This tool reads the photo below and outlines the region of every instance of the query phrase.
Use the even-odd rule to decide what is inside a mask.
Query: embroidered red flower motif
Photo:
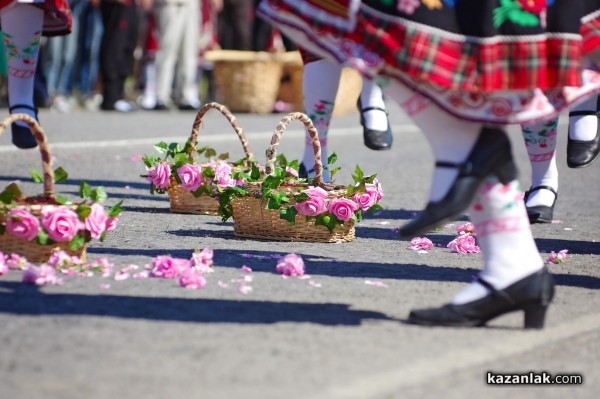
[[[539,14],[546,10],[547,6],[547,4],[546,0],[517,0],[519,4],[526,11],[530,12],[534,14]]]

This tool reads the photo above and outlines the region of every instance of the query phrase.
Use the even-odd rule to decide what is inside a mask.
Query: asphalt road
[[[567,263],[549,266],[557,281],[557,292],[543,331],[522,331],[522,315],[515,313],[494,320],[488,327],[467,329],[416,327],[404,322],[411,308],[441,304],[449,300],[481,268],[482,256],[453,254],[445,245],[456,236],[451,227],[427,236],[438,246],[424,255],[410,250],[393,232],[425,205],[433,161],[423,136],[397,108],[390,104],[395,141],[392,151],[374,152],[363,146],[357,114],[334,118],[328,146],[339,154],[340,183],[347,183],[356,163],[367,172],[377,172],[385,190],[384,210],[357,225],[357,240],[345,244],[287,243],[235,238],[231,222],[221,223],[217,217],[170,214],[167,196],[150,195],[139,155],[153,153],[152,145],[161,140],[185,142],[196,114],[187,112],[137,112],[129,115],[81,111],[66,115],[42,110],[40,117],[50,141],[56,165],[69,171],[69,181],[56,187],[61,194],[75,195],[80,180],[105,187],[111,200],[125,199],[125,209],[117,229],[104,243],[93,242],[88,249],[89,259],[108,257],[117,267],[148,264],[154,256],[168,254],[187,259],[196,248],[211,247],[215,252],[215,268],[203,290],[185,290],[172,280],[65,277],[63,286],[37,287],[20,283],[21,274],[13,270],[0,278],[0,399],[200,398],[302,399],[374,398],[596,398],[600,389],[600,210],[600,163],[578,171],[565,167],[566,117],[560,128],[558,155],[560,185],[555,217],[560,223],[533,226],[534,236],[544,259],[553,251],[568,249]],[[30,195],[42,189],[29,178],[31,167],[41,168],[38,151],[17,151],[6,133],[0,139],[2,186],[18,178]],[[562,386],[487,386],[486,372],[507,373],[541,372],[583,375],[583,385]],[[243,149],[221,115],[210,113],[201,131],[199,141],[240,158]],[[280,115],[237,115],[257,157],[261,160]],[[270,255],[295,252],[303,256],[310,279],[281,278]],[[301,157],[303,134],[300,124],[292,124],[284,135],[280,150],[290,158]],[[529,167],[517,128],[511,136],[520,166],[522,187],[529,187]],[[253,268],[250,294],[238,293],[235,281],[243,276],[242,265]]]

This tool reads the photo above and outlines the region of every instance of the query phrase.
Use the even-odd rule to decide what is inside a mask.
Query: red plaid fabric
[[[374,13],[367,13],[363,10],[359,11],[355,29],[351,32],[315,21],[308,15],[299,13],[282,0],[268,0],[282,17],[277,23],[288,24],[294,29],[303,24],[310,28],[313,40],[317,45],[321,39],[332,44],[332,37],[341,43],[354,42],[365,47],[348,45],[349,50],[344,49],[344,55],[350,58],[363,58],[366,52],[378,55],[385,63],[385,72],[391,75],[404,74],[418,81],[428,81],[441,87],[476,92],[489,92],[501,90],[518,90],[536,88],[544,89],[568,86],[578,86],[582,85],[580,72],[584,46],[586,51],[599,45],[600,18],[594,18],[583,26],[584,43],[574,35],[555,32],[551,35],[538,35],[539,40],[533,42],[530,36],[494,36],[486,38],[473,38],[419,24],[411,23],[405,19]],[[298,21],[299,17],[302,23],[287,21]]]

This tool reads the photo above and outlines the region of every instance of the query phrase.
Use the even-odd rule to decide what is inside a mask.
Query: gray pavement
[[[482,255],[453,255],[445,246],[456,234],[449,228],[427,236],[440,246],[424,255],[412,251],[393,232],[425,204],[433,160],[423,137],[404,115],[391,104],[395,141],[392,151],[374,152],[364,148],[357,114],[334,118],[328,147],[337,151],[342,169],[337,181],[347,183],[356,162],[367,172],[378,172],[385,191],[385,210],[357,225],[357,240],[348,244],[286,243],[234,238],[231,222],[223,223],[216,217],[170,214],[167,196],[150,195],[147,184],[139,175],[145,172],[138,155],[153,153],[152,145],[161,140],[184,142],[196,114],[184,112],[139,112],[129,115],[83,111],[65,115],[43,110],[39,116],[51,142],[55,163],[70,172],[69,181],[57,187],[60,194],[75,195],[80,179],[105,187],[111,199],[125,198],[125,209],[118,228],[104,243],[93,242],[88,249],[88,258],[107,257],[118,266],[148,264],[153,256],[167,254],[188,258],[195,248],[211,247],[215,252],[215,272],[209,275],[206,289],[187,291],[171,280],[150,279],[117,281],[100,277],[85,278],[67,277],[63,286],[36,287],[20,283],[20,274],[14,271],[0,278],[0,399],[193,398],[292,398],[463,398],[469,395],[484,398],[597,398],[600,391],[600,233],[600,163],[581,170],[570,170],[565,165],[566,117],[560,126],[558,156],[561,189],[554,217],[563,223],[532,226],[537,243],[545,259],[552,251],[569,250],[566,264],[550,266],[559,286],[543,331],[523,331],[521,314],[511,314],[493,321],[487,328],[466,329],[417,327],[403,323],[411,308],[446,303],[481,268]],[[0,137],[1,185],[19,178],[30,195],[41,189],[29,179],[31,167],[41,168],[38,151],[16,151],[7,133]],[[553,374],[583,374],[585,384],[566,386],[486,386],[486,371],[513,373],[546,371]],[[200,142],[241,157],[242,148],[222,116],[209,112],[200,135]],[[263,158],[271,133],[282,115],[239,115],[240,121],[258,158]],[[259,257],[293,252],[303,255],[310,280],[284,279],[275,272],[275,261]],[[291,158],[300,157],[303,145],[302,126],[293,123],[283,137],[281,151]],[[529,187],[529,167],[517,128],[511,135],[520,166],[522,187]],[[253,269],[252,293],[241,295],[230,281],[241,277],[244,263]],[[383,282],[386,288],[366,284],[366,280]]]

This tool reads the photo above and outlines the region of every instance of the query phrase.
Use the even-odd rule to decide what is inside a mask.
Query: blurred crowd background
[[[260,0],[69,0],[73,17],[73,29],[70,35],[43,39],[36,75],[35,103],[38,108],[48,108],[60,112],[70,112],[83,109],[128,112],[139,110],[159,111],[172,109],[193,110],[205,102],[217,100],[219,96],[214,77],[214,63],[205,57],[206,52],[222,49],[252,52],[278,52],[295,50],[294,46],[254,14]],[[115,64],[115,51],[124,51],[126,60],[125,99],[117,98],[106,107],[106,86],[110,84],[109,76],[124,66]],[[4,51],[0,51],[0,106],[7,107],[6,66]],[[111,15],[115,8],[125,11],[114,24]],[[286,104],[279,102],[273,104],[273,111],[285,111]],[[116,44],[118,48],[107,51],[102,49]],[[193,83],[184,88],[186,79]],[[192,77],[188,72],[193,67]]]

